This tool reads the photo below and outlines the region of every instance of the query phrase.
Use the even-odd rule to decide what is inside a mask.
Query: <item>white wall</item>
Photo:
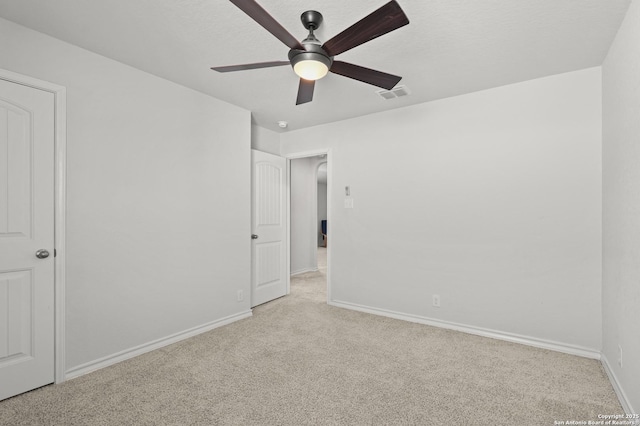
[[[308,157],[291,160],[290,171],[290,209],[291,213],[290,226],[290,273],[295,274],[310,271],[317,270],[317,225],[316,221],[317,215],[317,171],[318,165],[327,160],[319,157]]]
[[[333,151],[331,234],[333,300],[423,318],[429,318],[575,346],[599,352],[601,344],[601,69],[593,68],[281,134],[282,155],[328,147]],[[343,209],[343,187],[350,186],[355,209]],[[432,294],[440,294],[442,308],[432,307]]]
[[[251,127],[251,147],[252,149],[277,155],[280,155],[280,138],[279,134],[268,129],[253,124]]]
[[[640,1],[634,0],[604,62],[603,69],[603,293],[603,354],[622,388],[631,412],[639,413],[640,407],[640,207]],[[618,365],[619,353],[618,344],[623,348],[623,366]]]
[[[4,20],[0,19],[0,67],[67,87],[68,158],[66,324],[66,365],[69,370],[155,340],[249,310],[249,302],[236,303],[236,291],[243,288],[248,295],[250,284],[250,120],[249,112]]]

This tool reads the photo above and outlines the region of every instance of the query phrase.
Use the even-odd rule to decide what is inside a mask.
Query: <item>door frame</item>
[[[66,140],[67,133],[66,124],[66,88],[49,82],[20,74],[0,68],[0,79],[25,86],[52,93],[54,97],[54,215],[54,333],[54,383],[60,383],[65,381],[65,290],[66,268]]]
[[[332,150],[328,148],[285,154],[286,164],[286,180],[287,202],[286,208],[287,210],[287,223],[286,232],[287,246],[286,250],[287,262],[287,294],[290,294],[290,269],[291,209],[291,160],[322,155],[326,155],[327,171],[327,223],[331,223],[332,213],[332,190],[331,186],[332,180]],[[332,251],[328,244],[327,251],[327,303],[332,302],[332,270],[331,266],[332,256]],[[317,210],[317,184],[316,186],[314,201]]]

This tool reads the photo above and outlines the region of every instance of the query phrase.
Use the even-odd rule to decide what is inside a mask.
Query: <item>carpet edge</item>
[[[248,310],[225,317],[158,339],[124,350],[72,368],[65,372],[65,379],[70,380],[92,372],[115,364],[120,362],[169,345],[214,329],[252,316],[252,310]]]
[[[489,329],[462,324],[416,315],[403,313],[361,305],[342,301],[334,300],[327,303],[333,306],[392,318],[431,326],[453,330],[475,335],[526,345],[582,357],[599,360],[601,359],[601,353],[597,350],[580,346],[515,334]]]

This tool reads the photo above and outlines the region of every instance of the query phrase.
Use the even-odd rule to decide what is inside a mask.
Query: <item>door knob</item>
[[[258,235],[254,234],[252,234],[251,237],[251,239],[258,239]]]
[[[36,251],[36,257],[40,259],[44,259],[48,257],[50,253],[45,249],[40,249]]]

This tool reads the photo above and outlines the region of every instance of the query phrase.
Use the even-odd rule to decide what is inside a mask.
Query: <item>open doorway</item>
[[[317,269],[326,274],[326,267],[328,240],[327,200],[327,162],[319,163],[316,174],[317,188],[317,211],[316,220],[318,241],[316,258],[317,262]]]
[[[330,244],[329,240],[330,206],[329,186],[330,176],[330,162],[328,153],[310,153],[289,158],[289,252],[289,270],[291,277],[290,290],[295,291],[297,286],[307,286],[302,291],[307,292],[316,287],[322,294],[317,296],[330,301],[329,258]]]

